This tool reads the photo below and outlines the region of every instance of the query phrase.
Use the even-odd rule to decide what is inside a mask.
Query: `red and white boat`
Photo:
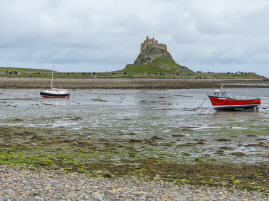
[[[221,88],[222,89],[215,90],[213,94],[214,95],[208,95],[214,109],[219,110],[235,110],[233,111],[240,110],[246,110],[258,108],[258,107],[261,103],[261,99],[259,98],[250,98],[236,97],[232,97],[231,95],[231,91],[229,90],[225,90]]]

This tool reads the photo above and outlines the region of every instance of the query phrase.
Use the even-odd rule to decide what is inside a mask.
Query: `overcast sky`
[[[236,71],[255,72],[259,74],[269,76],[268,66],[269,62],[269,0],[135,0],[0,0],[0,66],[10,66],[40,68],[50,68],[54,63],[57,71],[97,72],[117,70],[124,68],[126,64],[133,63],[139,52],[140,44],[148,35],[152,36],[154,31],[155,38],[160,42],[167,44],[169,51],[177,63],[188,67],[195,71],[235,72]]]

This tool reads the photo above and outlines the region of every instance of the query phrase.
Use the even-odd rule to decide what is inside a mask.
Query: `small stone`
[[[112,178],[113,175],[108,171],[105,171],[103,174],[104,177],[107,178]]]
[[[104,194],[102,194],[98,192],[97,191],[94,195],[94,198],[97,200],[103,201],[104,199]]]
[[[131,143],[142,142],[141,140],[137,139],[129,139],[130,144]]]

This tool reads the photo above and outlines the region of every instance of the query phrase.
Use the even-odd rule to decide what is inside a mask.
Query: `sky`
[[[65,72],[105,72],[123,69],[128,64],[133,63],[139,53],[140,45],[145,39],[147,35],[154,36],[161,43],[165,43],[174,59],[177,63],[186,66],[195,71],[226,72],[234,72],[238,71],[253,72],[269,77],[269,28],[268,24],[269,14],[269,0],[263,0],[140,0],[4,0],[0,0],[0,66],[23,67],[42,69],[51,69],[54,63],[55,70]]]

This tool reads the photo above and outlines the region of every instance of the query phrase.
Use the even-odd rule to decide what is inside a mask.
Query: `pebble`
[[[184,185],[180,186],[170,183],[162,181],[156,182],[147,182],[134,177],[116,178],[93,178],[81,173],[66,173],[63,171],[45,170],[47,169],[17,169],[13,167],[5,166],[0,166],[0,176],[1,180],[0,185],[0,201],[16,200],[21,201],[33,201],[64,200],[94,200],[98,201],[117,200],[143,200],[166,201],[172,200],[175,201],[208,201],[212,200],[219,201],[223,200],[230,201],[238,200],[239,201],[262,201],[269,200],[269,196],[260,194],[256,192],[251,192],[235,190],[228,190],[223,188],[213,187]]]

